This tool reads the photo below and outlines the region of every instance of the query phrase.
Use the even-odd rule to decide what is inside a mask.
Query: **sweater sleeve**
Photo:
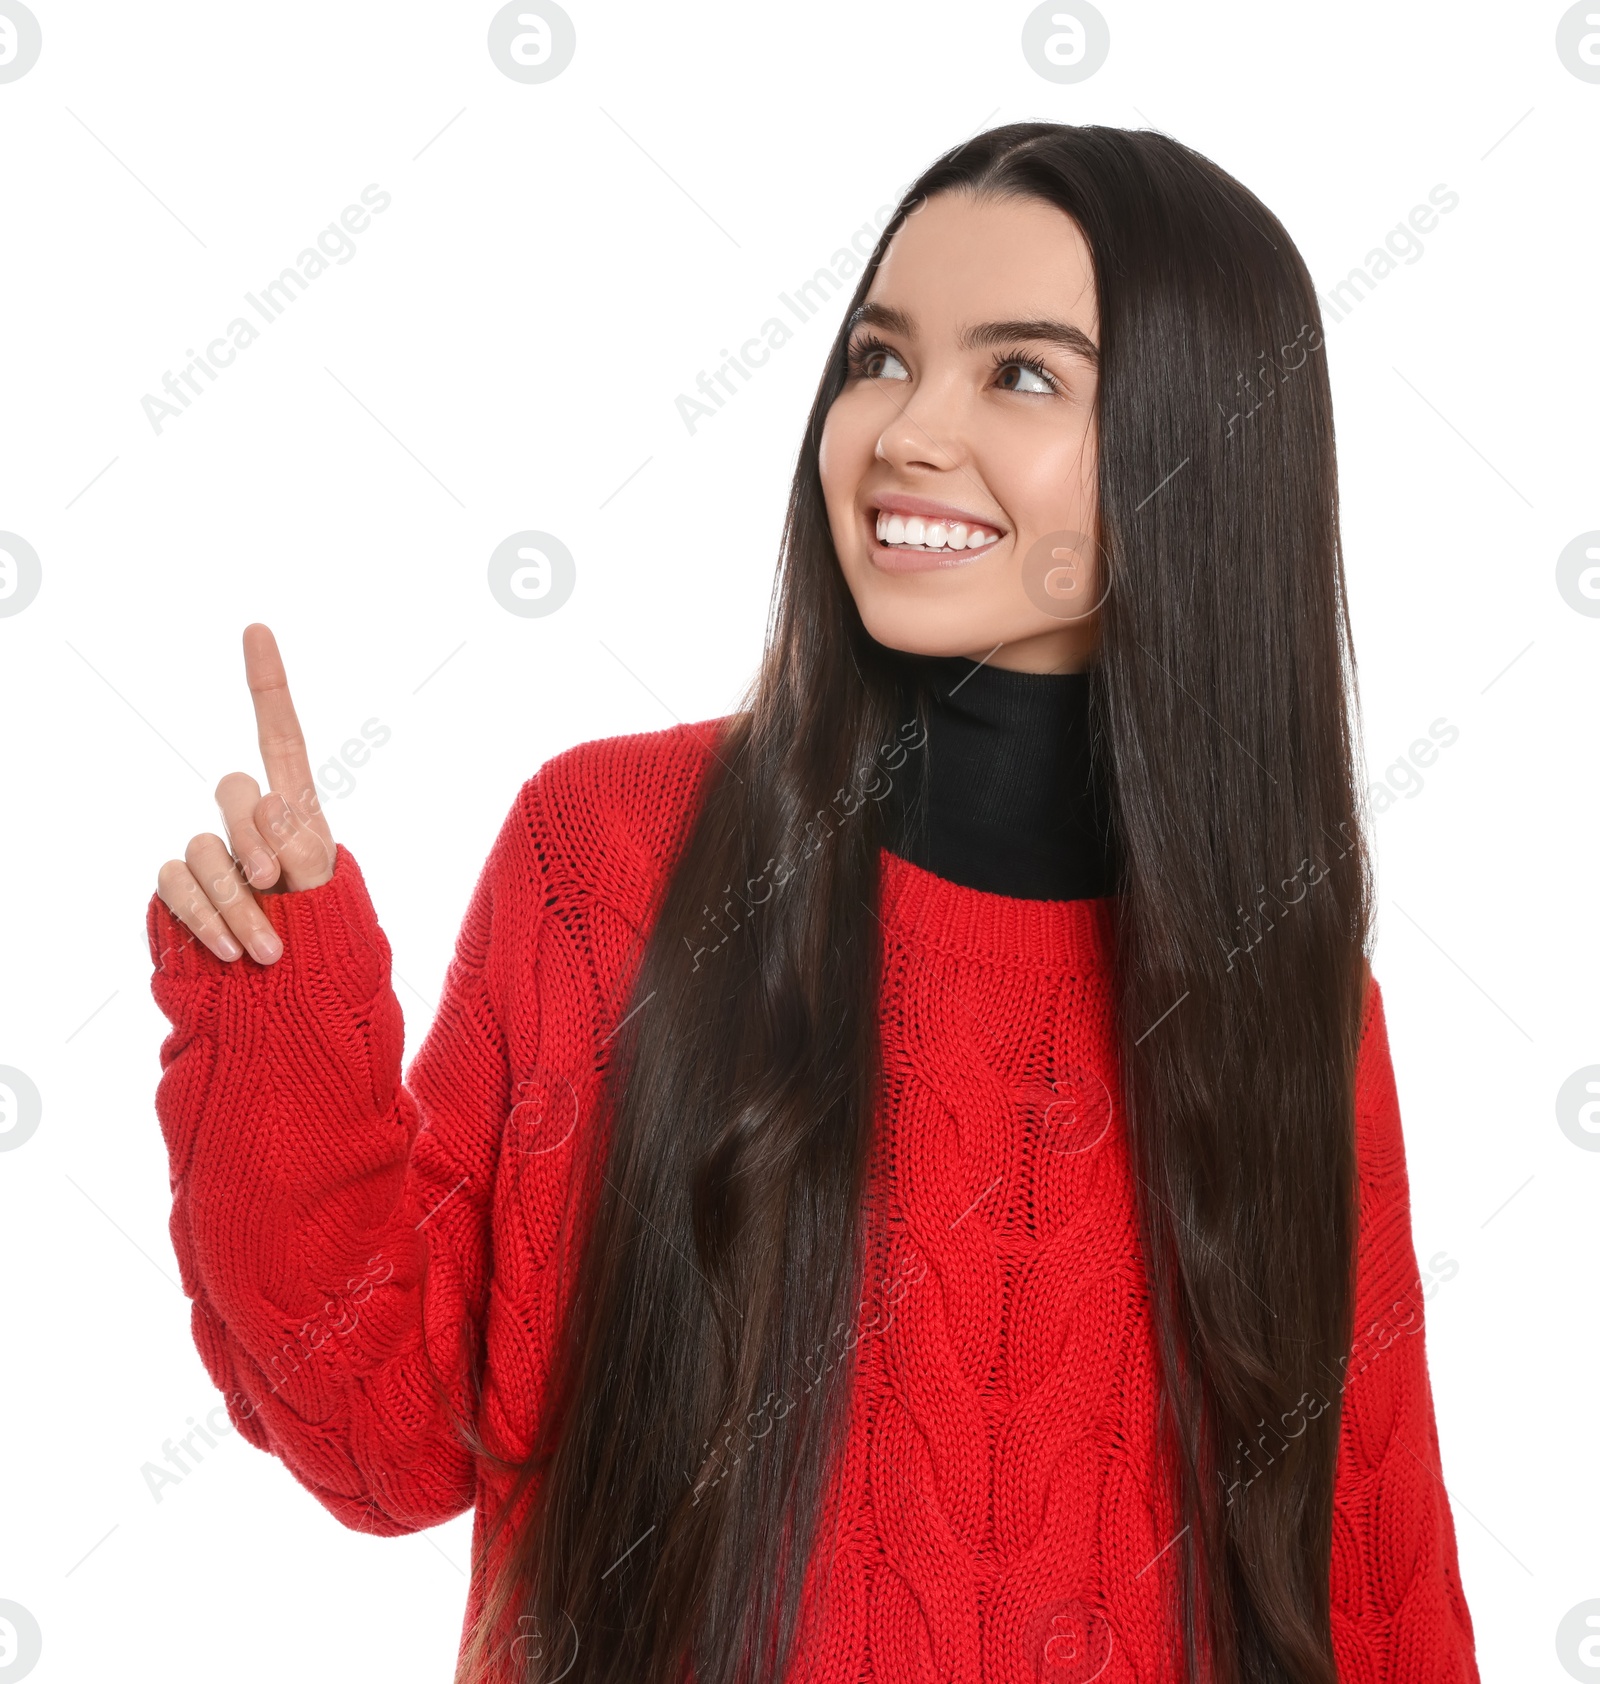
[[[172,1204],[170,1228],[198,1350],[240,1433],[278,1458],[343,1524],[389,1536],[441,1523],[474,1503],[475,1466],[452,1421],[475,1422],[490,1268],[490,1194],[511,1085],[506,1039],[492,984],[491,951],[529,951],[543,906],[537,858],[528,844],[524,788],[481,871],[456,942],[435,1020],[402,1083],[403,1016],[391,983],[391,952],[354,857],[340,844],[332,878],[310,890],[260,897],[285,951],[275,965],[219,960],[153,895],[146,914],[156,1001],[173,1026],[163,1042],[155,1106],[168,1150]]]
[[[1442,1471],[1424,1337],[1423,1290],[1414,1249],[1404,1146],[1381,994],[1374,980],[1369,989],[1356,1082],[1356,1117],[1360,1212],[1354,1332],[1345,1374],[1335,1493],[1331,1593],[1334,1644],[1341,1684],[1478,1684],[1473,1625],[1460,1581],[1453,1518]]]

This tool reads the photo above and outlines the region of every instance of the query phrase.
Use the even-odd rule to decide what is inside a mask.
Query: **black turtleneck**
[[[908,718],[914,718],[918,691],[926,698],[926,744],[908,754],[885,801],[890,850],[938,876],[972,888],[1020,898],[1066,900],[1114,893],[1114,857],[1104,756],[1091,750],[1088,673],[1021,673],[957,656],[931,656],[895,651]]]

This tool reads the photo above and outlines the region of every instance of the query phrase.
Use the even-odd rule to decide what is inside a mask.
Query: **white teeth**
[[[991,529],[966,523],[929,520],[916,516],[903,517],[880,509],[876,514],[875,529],[878,540],[888,546],[917,548],[926,550],[978,548],[995,541],[999,534]]]

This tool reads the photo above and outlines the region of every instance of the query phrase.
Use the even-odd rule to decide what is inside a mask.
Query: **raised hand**
[[[158,873],[157,893],[173,914],[222,960],[235,961],[247,949],[260,964],[273,964],[282,954],[282,944],[255,896],[309,889],[328,881],[335,868],[335,845],[317,791],[277,644],[268,626],[254,622],[243,633],[246,676],[254,703],[260,751],[268,782],[267,794],[247,772],[225,774],[214,791],[229,838],[206,832],[191,838],[183,860],[167,860]]]

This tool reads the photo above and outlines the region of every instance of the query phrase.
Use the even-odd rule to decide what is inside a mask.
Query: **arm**
[[[543,901],[525,813],[529,783],[505,822],[473,893],[448,971],[437,1017],[402,1084],[402,1016],[390,982],[390,952],[353,856],[340,845],[332,877],[307,890],[260,898],[285,950],[276,964],[219,960],[154,896],[147,913],[155,998],[173,1027],[163,1043],[156,1107],[168,1149],[173,1202],[170,1229],[200,1355],[243,1436],[276,1456],[348,1527],[388,1535],[438,1524],[472,1505],[475,1460],[453,1431],[451,1413],[474,1423],[490,1271],[489,1198],[512,1083],[495,981],[497,956],[531,948]]]
[[[1335,1497],[1331,1582],[1333,1635],[1341,1680],[1362,1684],[1478,1684],[1472,1623],[1460,1582],[1454,1526],[1442,1472],[1423,1328],[1423,1297],[1413,1244],[1407,1174],[1398,1103],[1380,991],[1370,982],[1357,1074],[1356,1125],[1360,1188],[1360,1223],[1354,1335],[1345,1374]]]

